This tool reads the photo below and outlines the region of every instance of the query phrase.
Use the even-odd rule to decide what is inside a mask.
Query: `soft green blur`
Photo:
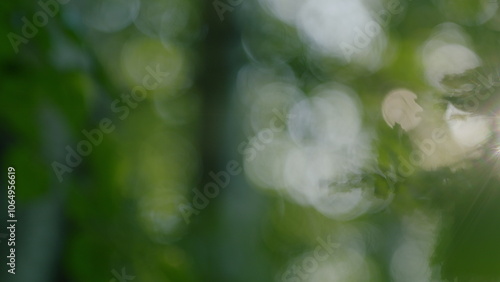
[[[0,281],[42,282],[63,281],[91,282],[98,281],[231,281],[500,281],[500,58],[500,11],[496,0],[400,0],[292,0],[122,0],[23,0],[1,2],[0,45],[0,147],[2,184],[7,182],[7,167],[16,169],[16,275],[8,274],[5,255],[0,258]],[[7,231],[2,227],[0,234],[0,252],[8,255]],[[1,222],[7,221],[7,191],[1,194]]]

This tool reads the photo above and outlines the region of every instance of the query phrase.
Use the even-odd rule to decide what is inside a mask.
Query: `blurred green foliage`
[[[397,166],[415,150],[412,137],[398,125],[391,129],[382,118],[381,104],[386,94],[396,88],[406,88],[421,94],[417,102],[430,107],[426,111],[436,113],[431,119],[444,116],[448,102],[465,112],[464,101],[490,93],[470,114],[487,116],[494,122],[498,122],[499,91],[484,85],[471,89],[463,85],[477,82],[476,73],[498,75],[499,11],[482,21],[486,1],[405,1],[405,11],[393,17],[384,29],[387,47],[377,68],[364,67],[363,62],[348,64],[338,57],[325,55],[310,46],[297,26],[278,18],[263,7],[259,1],[245,1],[226,14],[221,22],[211,2],[155,0],[131,1],[102,7],[99,1],[71,2],[59,5],[60,11],[15,53],[6,36],[0,47],[0,102],[2,174],[5,178],[7,166],[16,167],[18,223],[18,274],[13,277],[2,271],[2,281],[113,281],[113,271],[120,273],[124,269],[138,281],[281,281],[283,273],[299,258],[316,247],[318,238],[334,236],[342,248],[331,263],[332,272],[345,267],[349,281],[359,281],[362,272],[367,270],[371,281],[403,281],[413,273],[395,274],[394,265],[404,257],[410,266],[429,253],[431,258],[423,267],[431,281],[498,281],[500,277],[500,226],[498,163],[498,132],[494,131],[481,149],[482,157],[428,170],[417,168],[411,176],[402,176]],[[273,187],[258,187],[244,174],[235,176],[229,185],[186,225],[177,206],[191,202],[194,187],[201,187],[210,181],[209,172],[223,171],[229,159],[244,163],[237,147],[252,134],[246,115],[257,110],[240,101],[253,99],[240,94],[238,71],[246,65],[273,70],[248,83],[251,90],[260,89],[257,80],[294,84],[307,98],[318,85],[334,81],[348,86],[359,95],[364,130],[374,137],[370,144],[374,162],[366,166],[358,182],[372,186],[381,208],[348,220],[331,218],[312,206],[302,205]],[[452,21],[470,37],[470,44],[485,66],[457,74],[442,76],[442,89],[431,86],[425,75],[425,64],[418,58],[438,25]],[[110,118],[117,129],[91,148],[91,153],[59,183],[53,169],[53,162],[67,162],[67,146],[74,148],[85,138],[81,131],[95,129],[103,118]],[[112,102],[130,93],[157,62],[170,76],[156,88],[147,91],[147,98],[130,109],[130,116],[122,121],[111,108]],[[30,17],[41,9],[34,1],[5,1],[0,4],[0,34],[22,33],[23,17]],[[365,269],[357,271],[349,253],[361,249]],[[109,31],[93,28],[89,22],[107,16],[116,20],[107,22]],[[7,253],[7,246],[2,242],[1,253]],[[415,251],[406,257],[405,247]],[[309,281],[322,281],[311,274]],[[0,201],[6,202],[5,192]]]

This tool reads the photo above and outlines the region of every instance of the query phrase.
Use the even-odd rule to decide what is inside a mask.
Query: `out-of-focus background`
[[[1,1],[0,88],[1,222],[7,226],[9,200],[15,200],[15,275],[8,272],[10,231],[4,227],[0,231],[0,281],[44,282],[61,281],[94,282],[231,281],[500,281],[500,57],[500,12],[497,0],[305,0],[85,0]],[[15,197],[8,198],[8,166],[15,169]]]

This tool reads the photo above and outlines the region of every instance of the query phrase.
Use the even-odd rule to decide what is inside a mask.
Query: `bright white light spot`
[[[491,134],[490,123],[486,116],[475,115],[458,109],[449,103],[445,115],[445,119],[447,122],[453,137],[457,143],[465,147],[476,147],[484,143]]]
[[[447,22],[439,25],[434,28],[434,32],[426,42],[422,49],[421,56],[426,78],[429,84],[441,90],[446,90],[440,83],[443,78],[447,75],[464,73],[467,70],[475,68],[481,65],[481,60],[471,49],[472,42],[469,35],[457,24]]]
[[[455,44],[451,44],[438,40],[430,40],[423,49],[423,62],[425,70],[425,75],[428,82],[435,87],[444,90],[443,86],[439,83],[446,75],[463,73],[467,70],[475,68],[481,65],[481,60],[473,51],[463,45]]]
[[[322,54],[335,57],[344,62],[350,62],[352,59],[371,69],[375,68],[376,62],[380,61],[381,52],[385,49],[385,36],[383,31],[379,24],[375,21],[361,0],[311,0],[304,3],[297,17],[296,24],[297,28],[306,40],[312,43],[313,47]],[[353,47],[346,48],[346,44]]]

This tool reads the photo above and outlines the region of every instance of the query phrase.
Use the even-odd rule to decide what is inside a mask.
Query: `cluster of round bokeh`
[[[385,136],[377,136],[373,121],[367,121],[363,101],[377,101],[379,117],[384,119],[388,126],[408,136],[418,157],[414,165],[416,170],[433,171],[440,168],[460,169],[466,167],[471,161],[486,157],[494,150],[500,155],[500,124],[498,116],[499,100],[494,97],[500,87],[500,76],[498,72],[479,71],[488,64],[482,60],[467,27],[478,26],[490,30],[500,30],[500,24],[497,1],[462,1],[434,0],[431,5],[447,20],[423,31],[414,29],[415,38],[391,38],[396,32],[386,29],[390,25],[394,28],[406,15],[411,1],[312,0],[302,1],[259,0],[267,16],[260,15],[266,22],[265,27],[243,28],[242,46],[251,63],[240,68],[236,87],[246,111],[244,130],[251,140],[242,152],[246,177],[257,186],[267,191],[272,191],[304,207],[311,207],[327,217],[342,221],[354,219],[386,206],[391,199],[376,197],[374,181],[366,175],[377,173],[376,140]],[[440,275],[429,266],[440,222],[437,216],[418,211],[402,219],[401,240],[391,249],[390,274],[395,281],[429,281]],[[290,261],[283,273],[285,281],[325,281],[337,277],[339,281],[376,281],[381,279],[361,244],[371,239],[361,236],[355,243],[344,241],[335,258],[314,262],[312,250]],[[355,80],[347,68],[353,68],[360,74],[382,72],[391,77],[392,89],[384,93],[369,93],[362,87],[348,83]],[[474,75],[452,89],[442,80],[467,72]],[[407,64],[407,72],[393,59],[404,47],[408,52],[398,55],[400,60]],[[283,126],[275,130],[276,115],[281,115]],[[475,94],[465,97],[456,93],[458,88]],[[356,88],[364,89],[362,93],[380,97],[364,99]],[[456,97],[466,99],[462,105],[451,103]],[[266,35],[278,31],[277,35],[268,41]],[[303,72],[297,69],[297,64],[308,69]],[[359,228],[347,224],[342,228]],[[307,270],[299,275],[297,269]]]
[[[364,128],[362,120],[362,106],[355,92],[348,87],[335,83],[320,84],[307,95],[298,88],[294,75],[285,70],[278,73],[271,70],[249,65],[240,70],[238,87],[246,102],[251,105],[247,117],[248,131],[253,132],[258,140],[248,144],[248,150],[252,149],[253,154],[244,155],[246,174],[254,183],[263,188],[274,189],[302,205],[311,206],[327,216],[340,219],[351,219],[385,203],[374,196],[373,184],[365,179],[365,174],[373,169],[375,161],[371,145],[373,136]],[[282,114],[283,126],[271,132],[277,114]],[[264,131],[272,135],[265,137]]]
[[[242,68],[239,74],[238,87],[244,103],[249,109],[247,134],[259,137],[271,127],[273,114],[278,110],[286,113],[285,129],[274,133],[262,148],[249,144],[257,153],[255,158],[245,160],[246,173],[253,182],[261,187],[276,189],[300,204],[312,206],[322,213],[333,218],[351,219],[387,203],[373,196],[373,184],[366,180],[366,174],[376,171],[377,163],[372,142],[377,133],[367,125],[363,125],[363,106],[354,90],[340,83],[330,82],[336,73],[323,66],[321,74],[315,73],[317,80],[312,83],[297,75],[290,63],[301,51],[288,52],[288,57],[277,55],[278,60],[271,61],[264,55],[270,48],[267,44],[246,45],[245,36],[262,36],[250,30],[243,35],[243,46],[252,63]],[[482,61],[476,53],[471,39],[460,25],[452,23],[443,23],[434,27],[428,38],[423,40],[412,56],[415,65],[421,65],[420,74],[427,84],[428,91],[420,93],[405,89],[396,88],[388,93],[384,101],[380,101],[379,113],[391,128],[397,123],[415,143],[416,151],[421,142],[432,138],[430,133],[440,128],[446,142],[435,143],[432,154],[420,157],[417,167],[430,170],[446,166],[451,167],[459,166],[463,160],[483,156],[482,146],[488,142],[494,132],[494,119],[486,114],[478,114],[472,109],[460,109],[449,101],[443,109],[436,107],[435,93],[450,95],[450,89],[441,83],[445,77],[458,74],[482,66]],[[287,26],[293,26],[295,30],[284,29],[285,41],[291,41],[290,46],[305,44],[307,56],[323,57],[325,65],[332,64],[331,57],[336,59],[333,64],[362,66],[373,71],[391,62],[388,50],[396,47],[388,39],[383,28],[387,21],[396,20],[405,13],[408,3],[395,1],[373,3],[369,5],[362,1],[324,1],[320,0],[298,1],[261,0],[261,7]],[[477,11],[474,18],[471,13],[463,25],[484,24],[496,14],[497,3],[483,3],[469,11]],[[374,24],[378,23],[381,30],[363,39],[368,40],[363,48],[352,54],[352,60],[345,60],[342,43],[353,44],[362,36],[357,33]],[[475,77],[475,83],[481,83],[483,88],[500,86],[500,77],[494,77],[498,84],[486,85],[481,77]],[[437,7],[455,7],[451,1],[436,1]],[[451,18],[465,11],[449,8],[446,14]],[[480,101],[467,101],[469,106],[479,106]],[[302,92],[304,88],[311,89],[306,93]],[[279,25],[271,21],[270,26]],[[380,64],[371,64],[378,60]]]
[[[420,166],[425,169],[432,170],[442,167],[460,167],[465,164],[463,160],[482,158],[489,149],[487,145],[495,135],[495,109],[499,103],[494,94],[500,89],[500,73],[492,68],[488,69],[474,50],[474,46],[470,37],[460,26],[452,23],[444,23],[435,27],[431,35],[422,46],[416,59],[421,61],[425,80],[429,86],[430,90],[422,93],[414,93],[408,90],[394,91],[385,98],[395,102],[383,104],[381,111],[385,114],[400,112],[392,117],[384,116],[388,124],[399,123],[417,145],[425,139],[434,142],[436,147],[426,158]],[[440,93],[444,99],[461,99],[460,103],[445,102],[442,108],[435,106],[439,103],[434,93]],[[447,85],[446,81],[451,77],[465,74],[463,81],[454,86]],[[430,134],[437,128],[443,131],[443,142],[435,142]],[[412,93],[413,97],[410,103],[401,100],[405,91]],[[409,123],[407,117],[419,116]]]

